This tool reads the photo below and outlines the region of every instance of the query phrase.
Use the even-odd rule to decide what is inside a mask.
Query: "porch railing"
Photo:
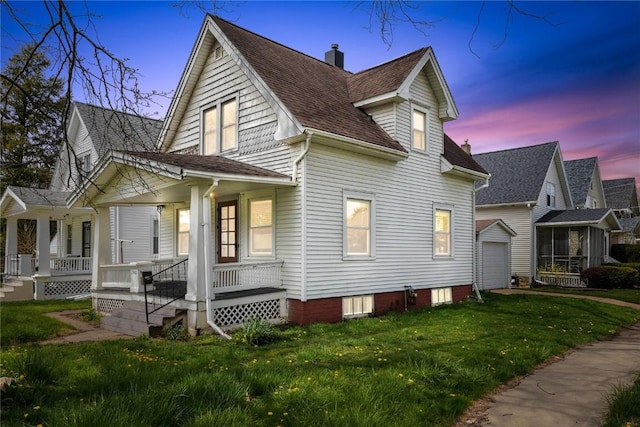
[[[580,279],[580,274],[570,273],[541,272],[540,272],[537,272],[537,280],[543,283],[551,286],[570,287],[584,287],[587,285]]]
[[[91,272],[92,266],[92,257],[64,257],[62,258],[51,258],[49,262],[50,273],[53,275],[68,275],[87,274]],[[38,258],[28,254],[10,254],[4,256],[4,262],[3,271],[5,275],[14,277],[21,276],[32,276],[37,270],[38,262]]]
[[[266,261],[264,262],[254,262],[222,264],[217,264],[213,266],[213,293],[220,293],[267,287],[282,287],[281,270],[284,261]]]
[[[68,273],[72,272],[77,273],[87,273],[91,272],[92,266],[92,257],[66,257],[64,258],[54,258],[50,260],[50,269],[53,274],[58,273]]]
[[[145,301],[146,322],[149,323],[149,315],[155,312],[177,300],[185,297],[187,291],[188,259],[184,259],[157,272],[158,273],[146,272],[142,273],[143,277]],[[153,304],[153,308],[149,307],[149,303]]]

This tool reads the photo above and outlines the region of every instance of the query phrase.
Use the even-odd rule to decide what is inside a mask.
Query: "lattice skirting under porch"
[[[67,281],[58,281],[44,282],[44,295],[45,299],[51,299],[64,298],[68,296],[86,294],[90,293],[91,284],[91,280],[71,280]]]
[[[123,307],[124,301],[123,299],[118,299],[102,298],[98,297],[94,298],[94,302],[93,307],[94,305],[95,310],[101,313],[111,313],[114,311]]]
[[[282,318],[281,307],[281,303],[280,299],[271,299],[273,300],[262,301],[217,308],[213,308],[214,321],[217,325],[222,327],[241,324],[251,318],[255,317],[267,320],[277,320]]]

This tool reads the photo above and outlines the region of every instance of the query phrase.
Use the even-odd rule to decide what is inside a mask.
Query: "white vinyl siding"
[[[216,60],[214,56],[215,47],[206,63],[178,125],[177,131],[167,151],[188,151],[196,153],[201,152],[202,112],[208,108],[235,97],[237,101],[237,145],[235,149],[222,153],[224,156],[283,173],[291,173],[292,149],[286,143],[276,140],[274,136],[278,128],[278,123],[275,111],[263,95],[231,57],[226,54]]]
[[[307,158],[307,238],[307,298],[314,298],[368,294],[402,288],[406,284],[411,284],[416,289],[441,286],[468,285],[472,283],[472,248],[473,232],[471,216],[472,187],[469,181],[445,176],[440,173],[440,156],[413,156],[401,162],[383,160],[313,144]],[[343,260],[343,196],[348,194],[375,193],[375,260]],[[434,205],[455,206],[454,224],[455,234],[453,244],[457,258],[433,259],[433,218],[431,214]],[[422,180],[407,180],[407,176],[420,176]],[[411,133],[405,128],[405,136]]]
[[[122,245],[122,258],[121,262],[126,263],[150,260],[154,258],[152,250],[153,221],[157,216],[157,210],[155,206],[151,207],[147,206],[122,206],[114,208],[118,210],[118,217],[119,229],[117,232],[117,238],[123,240]],[[112,236],[116,231],[112,230]]]

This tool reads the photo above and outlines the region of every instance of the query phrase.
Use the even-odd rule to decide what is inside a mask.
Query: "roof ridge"
[[[477,156],[488,154],[492,154],[512,151],[528,149],[537,147],[541,147],[547,145],[559,145],[559,141],[555,140],[557,141],[551,141],[543,143],[533,145],[529,145],[521,147],[507,148],[509,149],[500,150],[489,152],[473,154],[474,157]]]
[[[352,73],[352,76],[357,76],[384,66],[403,59],[412,55],[428,50],[431,46],[426,46],[416,50],[384,62],[357,72]]]
[[[80,101],[73,101],[74,104],[80,104],[86,106],[106,112],[110,112],[118,114],[126,115],[132,117],[161,122],[164,120],[131,113],[102,106]]]
[[[252,35],[291,51],[306,57],[324,65],[343,72],[352,76],[354,73],[339,67],[330,64],[322,60],[288,46],[264,36],[247,29],[229,21],[217,15],[212,14],[208,13],[207,15],[213,19],[222,21],[227,24]]]

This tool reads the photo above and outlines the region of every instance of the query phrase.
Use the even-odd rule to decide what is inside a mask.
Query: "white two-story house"
[[[148,301],[157,297],[164,281],[182,287],[168,303],[186,311],[190,330],[220,328],[244,322],[249,317],[283,318],[293,323],[334,322],[350,317],[456,301],[472,294],[474,237],[474,181],[487,179],[488,173],[453,142],[444,138],[443,123],[457,118],[458,112],[432,48],[424,48],[357,74],[343,70],[343,53],[334,46],[321,61],[213,16],[206,16],[172,101],[155,152],[115,151],[106,156],[91,176],[92,183],[73,193],[73,207],[90,204],[97,209],[92,293],[96,307],[105,312],[132,299],[142,300],[146,288]],[[108,265],[109,208],[118,205],[150,205],[160,212],[159,258],[173,258],[176,266],[161,269],[140,264],[135,269],[146,277],[145,283],[119,283]]]

